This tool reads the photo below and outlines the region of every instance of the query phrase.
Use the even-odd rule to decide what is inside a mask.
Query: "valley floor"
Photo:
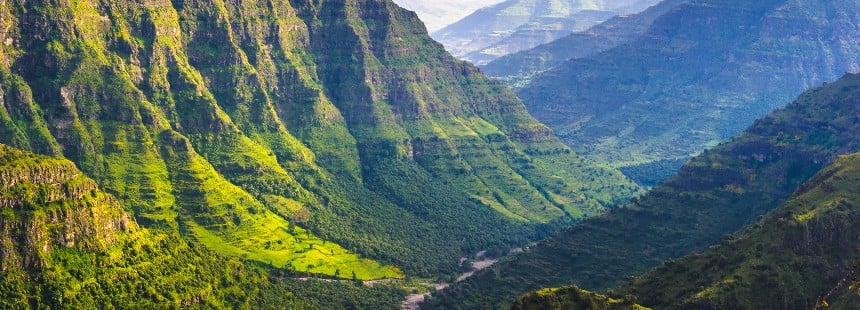
[[[457,278],[454,283],[460,282],[472,276],[476,272],[482,270],[491,266],[498,262],[500,258],[488,258],[484,257],[472,263],[472,270],[464,273]],[[426,293],[419,293],[407,295],[403,303],[402,308],[404,310],[420,310],[420,306],[428,296],[429,298],[432,293],[428,292]],[[423,284],[436,290],[441,290],[447,288],[451,283],[441,282],[439,283],[423,283]],[[482,256],[483,252],[480,252],[478,257]],[[517,251],[512,251],[513,253]]]

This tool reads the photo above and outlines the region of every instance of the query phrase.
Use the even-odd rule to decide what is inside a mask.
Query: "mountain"
[[[142,228],[124,208],[119,199],[99,189],[95,181],[87,177],[69,160],[31,154],[0,144],[0,228],[3,232],[0,240],[0,309],[50,308],[91,308],[96,305],[111,308],[173,308],[184,307],[218,309],[241,308],[268,308],[321,309],[342,308],[359,301],[359,306],[373,308],[397,308],[404,293],[395,288],[380,286],[374,288],[314,281],[276,280],[266,270],[235,258],[223,257],[187,243],[176,234],[157,229]],[[332,294],[326,298],[320,298],[319,294]]]
[[[518,255],[504,260],[466,280],[433,294],[427,308],[452,307],[506,307],[519,295],[542,288],[573,284],[588,290],[598,291],[617,286],[628,277],[643,273],[667,260],[706,250],[708,246],[718,243],[724,235],[733,233],[784,203],[799,187],[840,155],[860,151],[860,138],[855,134],[860,128],[860,75],[847,75],[841,80],[807,92],[785,108],[757,121],[741,135],[696,157],[683,166],[677,175],[627,206],[615,209],[604,216],[589,219],[561,232]]]
[[[572,60],[532,78],[531,83],[518,92],[531,112],[577,151],[592,158],[606,161],[617,167],[627,167],[627,174],[635,179],[658,172],[670,175],[674,169],[663,169],[659,166],[678,166],[689,157],[738,133],[754,120],[779,107],[806,89],[837,78],[847,72],[860,72],[860,44],[856,39],[860,33],[860,3],[853,1],[802,1],[786,0],[748,1],[698,0],[683,4],[656,19],[644,35],[638,39],[590,57]]]
[[[716,309],[760,309],[771,308],[794,309],[810,309],[817,305],[820,299],[832,290],[834,294],[826,301],[837,302],[846,293],[857,295],[856,291],[850,292],[848,286],[837,287],[844,278],[855,283],[860,251],[860,230],[856,225],[860,220],[860,196],[856,190],[860,181],[860,153],[840,158],[799,189],[792,199],[765,218],[736,236],[725,238],[719,245],[703,253],[668,262],[656,269],[621,286],[617,293],[635,295],[640,303],[662,309]]]
[[[618,14],[626,14],[638,12],[657,2],[657,0],[629,0],[619,1],[597,0],[510,0],[482,9],[432,34],[435,39],[443,44],[454,56],[478,64],[484,64],[498,57],[534,47],[541,44],[550,42],[572,33],[585,30]]]
[[[105,191],[116,197],[141,226],[179,233],[185,240],[224,256],[243,258],[275,269],[320,276],[361,280],[445,276],[461,271],[459,259],[487,249],[489,255],[503,253],[568,223],[594,215],[639,193],[639,188],[617,171],[579,157],[562,144],[547,127],[533,119],[510,90],[482,75],[477,68],[452,58],[427,33],[416,15],[386,0],[314,1],[251,0],[239,3],[214,0],[76,3],[62,2],[15,2],[0,8],[0,143],[37,153],[68,158]]]
[[[610,292],[614,295],[634,296],[642,304],[661,309],[808,309],[829,305],[835,309],[847,309],[856,307],[860,293],[857,289],[857,273],[860,269],[860,233],[856,224],[860,219],[860,197],[856,190],[860,180],[860,152],[841,157],[800,188],[790,200],[763,219],[734,236],[728,236],[718,245],[703,253],[668,262],[642,276],[635,278]],[[563,304],[577,301],[579,295],[596,295],[570,287],[558,289],[546,289],[529,294],[516,302],[514,308],[525,301],[531,304],[541,301],[553,301],[540,309],[564,309]]]
[[[689,0],[664,0],[636,14],[615,16],[584,31],[574,33],[554,41],[526,50],[500,57],[486,64],[481,66],[484,73],[515,87],[521,87],[527,85],[533,76],[556,67],[572,59],[589,57],[639,38],[645,33],[656,19]]]
[[[394,2],[403,7],[409,10],[415,11],[431,33],[439,30],[465,17],[481,8],[496,4],[504,0],[477,0],[468,1],[446,0],[395,0]]]

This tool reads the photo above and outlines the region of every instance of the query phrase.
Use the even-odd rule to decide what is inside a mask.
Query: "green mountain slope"
[[[819,89],[808,91],[788,107],[758,121],[739,136],[695,158],[686,164],[676,176],[626,207],[616,209],[604,216],[589,219],[542,242],[520,255],[504,260],[464,281],[435,294],[429,308],[457,305],[466,308],[490,306],[505,307],[517,296],[540,288],[574,284],[588,290],[599,291],[618,285],[627,277],[643,273],[665,261],[703,250],[719,241],[722,236],[735,232],[785,202],[797,188],[839,155],[860,151],[860,138],[855,134],[860,128],[860,104],[860,75],[847,75],[842,79]]]
[[[444,45],[453,55],[477,64],[484,64],[501,56],[527,49],[555,40],[575,32],[585,30],[618,14],[626,14],[638,12],[657,2],[656,0],[627,0],[621,1],[591,0],[510,0],[484,8],[440,30],[433,33],[433,37]]]
[[[782,0],[752,1],[697,0],[681,5],[658,18],[641,38],[593,56],[569,61],[532,79],[531,83],[518,92],[530,111],[579,153],[608,162],[617,167],[633,167],[626,172],[635,179],[659,170],[668,176],[686,159],[739,133],[754,120],[781,106],[805,90],[835,79],[847,72],[860,72],[860,44],[854,39],[860,35],[860,3],[853,1],[804,1]]]
[[[576,32],[551,42],[540,45],[530,49],[503,56],[481,66],[482,70],[489,76],[502,80],[507,84],[516,87],[522,87],[528,84],[533,76],[554,68],[569,60],[593,56],[610,49],[635,40],[643,36],[656,19],[689,0],[664,0],[636,14],[615,16],[584,31]]]
[[[362,306],[372,308],[396,308],[403,293],[395,288],[380,286],[373,288],[312,281],[276,280],[265,270],[237,259],[221,256],[187,243],[176,234],[159,229],[141,228],[125,210],[118,199],[100,190],[94,181],[83,175],[70,161],[27,153],[0,144],[0,242],[0,309],[53,308],[77,309],[97,307],[118,308],[172,308],[187,307],[216,309],[257,308],[329,309],[346,307],[365,298]],[[337,293],[330,297],[318,296],[327,293]]]
[[[117,197],[143,226],[170,229],[219,253],[246,258],[278,268],[345,278],[374,279],[449,274],[459,270],[459,258],[485,249],[497,253],[537,237],[536,226],[580,220],[635,195],[639,188],[620,173],[577,156],[555,138],[549,129],[529,116],[520,101],[501,85],[487,79],[472,66],[456,61],[428,37],[417,16],[388,1],[299,1],[263,0],[238,3],[216,0],[158,1],[142,3],[124,1],[96,2],[9,3],[0,9],[0,142],[42,154],[61,155],[73,161],[106,191]]]
[[[668,262],[656,269],[621,286],[616,292],[637,295],[639,303],[661,309],[693,308],[702,309],[763,309],[767,308],[794,309],[810,309],[848,274],[849,284],[852,278],[849,274],[854,264],[860,261],[860,232],[856,224],[860,219],[860,195],[856,192],[860,179],[860,153],[840,158],[799,189],[793,198],[765,218],[734,237],[724,239],[722,243],[704,253]],[[846,293],[849,287],[842,287],[833,297]]]

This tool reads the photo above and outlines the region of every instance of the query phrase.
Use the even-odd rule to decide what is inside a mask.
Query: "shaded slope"
[[[726,234],[733,233],[786,201],[798,187],[839,155],[860,151],[860,138],[855,134],[860,128],[860,76],[848,75],[839,81],[806,93],[786,108],[758,121],[738,137],[695,158],[686,164],[676,176],[626,207],[614,210],[607,215],[587,220],[544,241],[522,254],[500,262],[467,280],[435,294],[429,308],[458,305],[465,308],[481,306],[506,307],[516,296],[539,288],[575,284],[585,289],[598,291],[618,285],[627,277],[645,272],[665,261],[705,249]]]
[[[416,16],[388,1],[234,1],[176,1],[80,3],[14,3],[0,8],[0,142],[41,153],[66,156],[124,204],[144,226],[170,229],[223,254],[243,256],[271,266],[349,278],[354,271],[360,279],[402,277],[404,273],[428,276],[458,271],[458,257],[483,250],[501,251],[536,237],[532,225],[578,220],[630,197],[639,190],[618,172],[575,156],[544,126],[533,119],[510,91],[480,75],[477,69],[455,60],[427,36]]]
[[[832,288],[843,279],[860,259],[860,231],[856,225],[860,220],[860,197],[856,190],[860,180],[860,155],[843,156],[804,185],[792,199],[764,219],[734,237],[724,239],[720,245],[700,254],[669,262],[658,268],[621,286],[616,292],[636,295],[640,303],[663,309],[686,308],[712,309],[716,308],[749,309],[777,308],[784,309],[811,309]],[[842,287],[833,297],[850,291],[849,287]]]
[[[0,144],[0,232],[0,298],[0,307],[11,309],[44,308],[172,308],[187,307],[216,309],[259,308],[325,309],[344,307],[365,298],[376,298],[364,303],[365,308],[396,308],[403,293],[391,287],[364,288],[326,283],[300,283],[288,280],[271,280],[267,271],[234,258],[225,257],[187,244],[174,233],[142,228],[126,213],[118,199],[100,190],[94,181],[86,177],[68,160],[34,155]],[[341,295],[323,298],[314,294],[336,292]]]
[[[641,38],[593,56],[570,61],[536,77],[518,93],[534,115],[549,126],[567,143],[583,154],[608,161],[618,167],[634,166],[670,160],[683,160],[740,132],[754,120],[781,106],[806,89],[837,78],[845,73],[860,71],[860,46],[857,42],[860,6],[856,1],[797,1],[793,0],[745,1],[699,0],[684,4],[657,19]]]
[[[530,49],[503,56],[481,66],[482,70],[489,76],[497,78],[514,87],[522,87],[527,85],[533,76],[556,67],[572,59],[589,57],[639,38],[645,33],[656,19],[688,0],[664,0],[636,14],[615,16],[584,31],[574,33],[548,43],[540,45]]]

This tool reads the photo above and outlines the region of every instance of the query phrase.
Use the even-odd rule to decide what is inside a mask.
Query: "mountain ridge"
[[[856,3],[847,1],[803,2],[787,0],[756,2],[703,1],[686,2],[657,18],[643,35],[634,40],[590,57],[571,60],[533,78],[528,85],[518,91],[532,114],[552,128],[554,132],[581,154],[605,161],[616,167],[639,167],[673,161],[680,162],[740,132],[751,122],[790,101],[804,90],[838,78],[845,73],[860,71],[860,47],[853,38],[860,20]]]
[[[405,8],[416,12],[425,24],[430,34],[463,18],[464,17],[481,8],[501,2],[503,0],[467,1],[441,1],[411,0],[397,0],[396,3]]]
[[[482,70],[491,77],[497,78],[514,87],[522,87],[529,83],[531,77],[556,67],[569,60],[592,56],[625,43],[632,41],[644,34],[658,17],[688,0],[664,0],[638,13],[613,17],[584,31],[574,33],[559,39],[526,50],[503,56],[481,66]]]
[[[715,308],[750,309],[773,308],[795,309],[824,308],[852,308],[858,297],[856,274],[858,269],[857,257],[860,252],[860,233],[853,229],[857,219],[855,187],[860,181],[860,152],[841,156],[798,189],[786,203],[739,232],[724,237],[720,244],[711,247],[705,252],[666,262],[644,274],[633,278],[608,293],[614,296],[625,295],[643,304],[662,309]],[[552,302],[546,309],[562,309],[561,304],[576,302],[577,295],[566,292],[579,289],[571,288],[545,289],[520,298],[517,303]],[[582,291],[581,295],[593,294]]]
[[[634,13],[642,10],[657,1],[649,0],[615,1],[573,0],[555,1],[509,0],[480,10],[432,34],[434,38],[443,43],[450,52],[459,58],[481,65],[501,56],[536,46],[565,36],[571,33],[588,29],[592,26],[619,14]]]

